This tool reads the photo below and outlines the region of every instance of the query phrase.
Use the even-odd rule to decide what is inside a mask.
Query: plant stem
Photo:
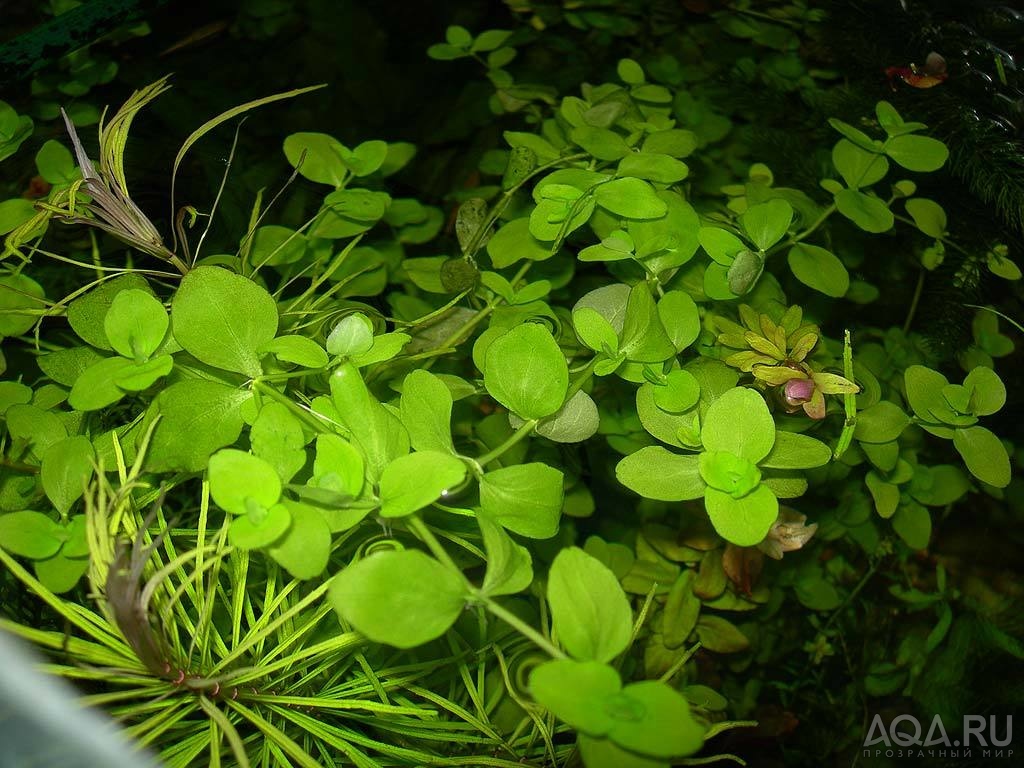
[[[29,474],[38,474],[40,471],[40,467],[27,464],[9,459],[5,457],[0,457],[0,466],[11,470],[17,472]]]
[[[482,467],[498,458],[529,435],[538,424],[538,420],[532,419],[523,423],[516,431],[497,447],[477,459],[476,462]]]
[[[292,412],[298,418],[305,422],[309,426],[318,434],[324,431],[324,423],[296,404],[291,398],[265,383],[264,377],[262,377],[254,382],[254,387],[260,394],[265,395],[282,404]]]
[[[539,422],[539,419],[532,419],[524,422],[516,431],[497,447],[475,460],[477,464],[482,467],[498,458],[530,434],[536,427]],[[563,404],[572,398],[586,383],[592,377],[594,368],[599,360],[595,357],[588,364],[581,373],[569,386]]]
[[[433,533],[420,517],[413,515],[406,519],[407,528],[425,543],[436,559],[462,578],[465,578],[463,572],[440,543]]]
[[[805,239],[815,232],[837,209],[834,203],[827,207],[815,221],[805,230],[792,236],[785,241],[769,249],[769,255],[786,247],[794,245]]]
[[[566,654],[555,646],[535,629],[526,623],[492,599],[486,598],[484,602],[485,608],[495,616],[508,624],[556,659],[564,659],[568,658]]]
[[[866,585],[877,570],[881,563],[881,558],[877,558],[872,564],[868,570],[843,602],[832,614],[821,630],[822,633],[829,629],[838,617],[844,613],[847,608]]]
[[[926,270],[922,267],[919,272],[918,278],[910,306],[904,323],[902,327],[903,333],[907,333],[911,326],[917,309],[924,285]]]
[[[844,425],[833,454],[833,460],[839,460],[851,444],[856,425],[856,393],[846,393],[843,395],[845,418]],[[850,332],[847,328],[844,332],[844,375],[850,382],[854,381],[854,375],[851,336]]]

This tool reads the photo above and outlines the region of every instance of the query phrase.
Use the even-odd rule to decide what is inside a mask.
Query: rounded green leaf
[[[29,221],[36,213],[32,200],[17,197],[0,202],[0,234],[6,235]],[[2,144],[0,144],[0,155],[3,154]]]
[[[61,547],[65,538],[63,529],[49,517],[39,512],[25,510],[0,514],[0,547],[18,556],[36,559],[44,559],[55,555]]]
[[[775,436],[775,443],[767,456],[759,462],[759,466],[766,469],[807,469],[822,466],[828,463],[832,457],[832,450],[824,443],[807,435],[779,430]]]
[[[401,648],[412,648],[444,635],[464,610],[467,586],[461,574],[454,572],[419,550],[377,552],[347,567],[332,580],[329,590],[330,603],[343,619],[373,642],[385,643]]]
[[[77,167],[70,151],[60,142],[53,140],[47,140],[37,153],[35,160],[40,176],[50,184],[58,184],[71,182],[78,177]]]
[[[320,368],[326,366],[329,360],[328,355],[320,345],[308,337],[297,335],[286,335],[275,338],[263,348],[260,352],[273,354],[279,361],[296,364],[306,368]]]
[[[374,343],[373,325],[367,316],[358,312],[346,316],[337,323],[326,340],[326,346],[328,353],[332,355],[349,356],[365,353],[371,349]]]
[[[231,544],[241,549],[256,549],[269,546],[278,540],[287,530],[291,521],[291,515],[285,504],[274,504],[268,508],[253,509],[250,513],[233,518],[228,533],[228,537]]]
[[[701,607],[700,597],[694,592],[694,584],[697,577],[697,569],[685,569],[673,584],[666,598],[662,623],[662,639],[666,648],[675,649],[685,644],[696,625]],[[724,571],[719,570],[724,578]]]
[[[949,154],[947,147],[941,141],[928,137],[916,135],[903,135],[890,138],[885,147],[886,154],[897,163],[908,170],[923,172],[929,172],[937,170],[945,164]]]
[[[942,237],[946,230],[947,222],[946,214],[942,207],[934,201],[926,198],[912,198],[905,201],[906,210],[910,214],[919,230],[930,237],[938,238]]]
[[[85,514],[76,514],[69,519],[65,528],[67,538],[60,551],[63,555],[70,558],[83,558],[88,557],[89,553],[87,534],[87,520]]]
[[[835,194],[834,201],[840,213],[852,221],[859,227],[867,232],[878,233],[887,231],[893,227],[894,221],[893,215],[884,201],[876,197],[870,196],[856,190],[844,189]]]
[[[635,60],[628,58],[624,58],[619,61],[617,67],[617,73],[620,79],[625,83],[629,85],[637,85],[645,83],[645,76],[642,68]]]
[[[621,484],[646,498],[664,501],[681,501],[699,498],[705,493],[706,485],[699,472],[698,456],[675,454],[660,446],[647,446],[622,459],[616,467],[616,477]]]
[[[105,318],[117,294],[130,289],[149,290],[148,282],[138,274],[129,273],[104,282],[69,304],[67,314],[69,324],[78,336],[89,344],[99,349],[108,351],[112,349],[105,332]]]
[[[932,525],[930,514],[926,508],[918,504],[911,503],[901,505],[892,518],[893,529],[911,549],[920,550],[927,548],[931,537]]]
[[[889,102],[883,100],[876,103],[876,116],[881,127],[888,133],[891,131],[897,131],[905,124],[899,113]]]
[[[550,244],[536,239],[530,232],[530,217],[523,217],[507,222],[496,231],[487,242],[486,250],[495,269],[501,269],[511,265],[522,259],[533,261],[542,261],[553,256]]]
[[[739,546],[754,546],[764,539],[778,515],[778,501],[775,494],[763,484],[752,492],[738,499],[725,492],[711,488],[707,489],[705,495],[705,505],[713,526],[718,534],[728,541]]]
[[[656,405],[654,395],[655,385],[647,381],[636,390],[636,412],[644,429],[656,439],[673,447],[696,449],[700,449],[698,412],[694,409],[681,413],[671,413],[662,409]],[[702,488],[697,488],[695,498],[699,498],[702,493]]]
[[[658,154],[649,152],[631,153],[620,160],[617,172],[620,177],[634,177],[662,184],[673,184],[686,178],[689,173],[689,169],[685,163],[666,154]]]
[[[843,297],[849,288],[850,281],[848,272],[839,258],[829,251],[817,246],[800,243],[791,248],[787,257],[788,263],[793,275],[805,285],[826,295],[837,298]]]
[[[256,228],[250,248],[249,262],[261,266],[266,265],[273,266],[291,264],[301,259],[306,251],[308,241],[304,235],[286,227],[275,225],[267,225]]]
[[[464,27],[457,25],[452,25],[447,27],[446,32],[446,42],[451,45],[458,47],[468,48],[472,44],[473,38],[470,32]]]
[[[401,419],[409,433],[412,446],[418,451],[432,450],[450,453],[455,453],[451,432],[452,395],[447,385],[438,377],[426,370],[419,369],[411,372],[404,378],[400,405]]]
[[[970,412],[977,416],[991,415],[1001,410],[1006,401],[1006,388],[999,376],[990,367],[978,366],[971,370],[965,378],[963,386],[970,392]]]
[[[36,456],[41,456],[49,446],[57,441],[67,437],[67,429],[61,418],[54,412],[45,410],[33,404],[15,404],[8,407],[6,415],[7,431],[12,439],[24,441],[23,444],[29,444]]]
[[[600,418],[597,405],[589,395],[581,390],[574,393],[556,413],[541,420],[536,427],[537,434],[555,442],[566,443],[576,443],[585,441],[598,432]]]
[[[668,412],[675,413],[680,413],[689,409],[696,404],[700,396],[700,387],[698,381],[689,371],[678,369],[667,374],[663,383],[653,387],[653,394],[654,400],[658,407]]]
[[[762,251],[766,250],[779,241],[784,237],[792,221],[793,215],[793,207],[783,199],[772,199],[765,202],[750,206],[739,218],[744,231],[754,244]]]
[[[633,238],[637,258],[642,260],[645,269],[654,274],[678,268],[690,261],[699,248],[698,234],[700,227],[699,216],[692,206],[679,192],[672,190],[661,190],[657,194],[667,205],[667,214],[657,219],[633,220],[628,223],[629,235]]]
[[[526,323],[514,328],[491,343],[486,352],[484,371],[484,385],[490,395],[501,404],[524,419],[539,419],[554,413],[562,407],[568,387],[568,366],[562,352],[549,331],[535,323]]]
[[[969,471],[981,481],[998,488],[1006,487],[1011,479],[1011,468],[1009,458],[1005,447],[996,435],[986,428],[978,426],[954,429],[953,442]]]
[[[615,669],[607,664],[591,661],[580,662],[566,659],[547,661],[531,670],[529,680],[529,690],[534,699],[558,718],[581,732],[597,736],[607,733],[615,723],[606,705],[606,700],[621,690],[621,681]]]
[[[278,503],[281,495],[282,485],[277,473],[269,463],[249,453],[235,449],[222,449],[209,458],[208,473],[211,495],[216,503],[224,510],[237,515],[248,514],[253,503],[265,510]]]
[[[273,466],[283,483],[288,483],[305,464],[307,457],[304,448],[306,440],[301,423],[288,407],[276,401],[270,401],[264,403],[250,429],[250,440],[253,453]]]
[[[657,305],[658,313],[664,328],[677,352],[682,351],[697,339],[701,330],[701,320],[697,305],[687,293],[677,290],[673,290],[665,293],[659,300]]]
[[[147,360],[159,347],[163,341],[169,325],[169,319],[163,304],[147,291],[136,289],[127,289],[116,294],[104,319],[104,330],[111,347],[122,356],[140,362]]]
[[[970,490],[970,481],[964,472],[958,467],[950,465],[939,465],[930,467],[918,467],[915,473],[915,481],[911,488],[911,494],[917,501],[929,506],[945,506],[958,500]]]
[[[869,443],[887,443],[897,439],[911,421],[901,408],[892,402],[883,400],[868,408],[857,413],[857,419],[854,436],[858,440]]]
[[[408,454],[410,446],[408,433],[396,414],[379,403],[366,386],[358,369],[350,362],[338,367],[331,375],[329,384],[336,413],[335,417],[350,434],[350,439],[361,451],[366,460],[368,476],[374,481],[378,479],[385,466],[398,457]]]
[[[705,269],[703,277],[703,291],[708,298],[723,301],[737,299],[737,294],[731,290],[729,278],[729,268],[713,262]]]
[[[43,289],[38,283],[27,276],[18,274],[0,277],[0,338],[21,335],[30,330],[41,316],[34,313],[43,309],[46,305],[40,300],[44,295]]]
[[[518,593],[527,588],[533,580],[532,560],[528,550],[512,540],[503,527],[481,510],[477,515],[477,522],[480,528],[486,553],[486,574],[480,591],[484,594],[491,597]]]
[[[316,452],[314,463],[313,476],[317,487],[327,489],[343,495],[358,497],[364,484],[364,461],[361,453],[347,441],[337,435],[328,433],[318,435],[316,439]]]
[[[61,551],[47,559],[34,561],[33,565],[37,577],[44,587],[57,595],[69,591],[77,584],[88,568],[89,558],[72,558],[67,556]]]
[[[83,436],[72,436],[51,444],[43,453],[40,472],[43,489],[53,505],[62,515],[66,514],[74,503],[82,496],[94,472],[95,451],[90,440]]]
[[[767,406],[759,393],[749,388],[735,388],[726,392],[711,404],[707,411],[701,433],[701,439],[705,448],[712,451],[728,451],[756,464],[769,454],[775,441],[775,425]]]
[[[312,181],[337,186],[344,180],[347,170],[342,158],[343,145],[332,137],[322,133],[303,132],[289,135],[285,138],[283,147],[285,155],[291,165],[299,169],[299,174]]]
[[[588,292],[573,307],[574,312],[584,308],[592,309],[602,316],[612,327],[616,334],[620,334],[623,328],[626,309],[631,288],[627,285],[622,283],[613,283]]]
[[[606,348],[613,356],[618,350],[618,337],[616,331],[602,315],[592,308],[584,306],[576,309],[572,312],[573,324],[578,337],[591,349],[597,352],[603,352]]]
[[[427,50],[427,54],[430,58],[444,61],[453,60],[471,55],[465,48],[451,45],[444,43],[430,45]]]
[[[584,765],[599,768],[669,768],[669,763],[665,761],[647,757],[620,747],[607,737],[593,737],[580,732],[577,736],[577,747],[582,758]]]
[[[247,278],[219,267],[201,266],[191,270],[182,280],[173,300],[171,316],[174,336],[184,349],[202,362],[217,368],[237,372],[253,377],[261,375],[260,351],[275,338],[278,325],[277,304],[266,290]]]
[[[361,189],[341,189],[326,195],[319,218],[310,231],[310,236],[331,239],[346,238],[369,230],[384,216],[391,202],[390,196],[383,192]]]
[[[731,266],[737,253],[746,247],[740,239],[726,230],[715,227],[702,227],[699,231],[699,243],[709,255],[714,262],[726,267]]]
[[[759,486],[761,479],[761,473],[755,464],[728,451],[706,451],[699,455],[699,472],[709,487],[724,492],[737,499],[743,497]]]
[[[491,29],[483,31],[474,40],[471,47],[471,52],[488,52],[497,49],[504,44],[507,39],[512,35],[512,31],[499,29]]]
[[[556,533],[563,503],[563,473],[541,462],[534,462],[506,467],[487,472],[480,480],[480,503],[483,511],[507,529],[520,535],[540,539],[550,538]]]
[[[829,118],[828,121],[831,126],[840,133],[856,145],[870,151],[878,151],[881,145],[881,142],[873,140],[865,133],[843,121],[835,118]]]
[[[4,415],[10,406],[20,404],[26,404],[32,401],[33,392],[31,388],[19,382],[9,381],[0,381],[0,416]]]
[[[811,610],[822,611],[829,611],[838,608],[842,603],[842,598],[833,584],[822,577],[818,571],[812,571],[811,573],[800,578],[794,586],[794,591],[800,603]]]
[[[593,192],[597,204],[612,213],[627,219],[654,219],[664,215],[667,211],[667,205],[655,192],[649,183],[635,178],[626,177],[616,179],[600,185]]]
[[[316,578],[323,572],[327,565],[330,553],[332,540],[330,528],[322,515],[315,509],[303,504],[284,504],[290,514],[291,523],[283,536],[278,537],[268,551],[271,557],[296,579],[305,580]],[[236,517],[232,527],[239,521]]]
[[[560,551],[553,562],[548,577],[547,598],[551,612],[553,629],[559,641],[569,654],[578,660],[609,662],[625,650],[631,639],[633,620],[629,602],[615,574],[598,560],[578,547],[568,547]]]
[[[157,472],[174,470],[197,473],[206,467],[210,454],[219,448],[233,444],[238,438],[242,428],[241,405],[253,396],[246,389],[206,380],[188,379],[173,384],[160,392],[147,414],[147,425],[158,412],[160,417],[146,456],[146,469]]]
[[[606,703],[615,725],[607,733],[609,739],[625,749],[655,758],[677,758],[692,755],[700,750],[704,743],[704,728],[692,715],[688,701],[678,690],[659,680],[647,680],[626,685],[619,694]]]
[[[864,149],[845,139],[841,139],[833,148],[832,156],[833,164],[849,188],[856,189],[869,186],[884,178],[889,169],[889,164],[885,156]]]
[[[892,518],[899,504],[901,494],[898,486],[884,480],[877,472],[869,471],[865,477],[865,482],[874,503],[877,513],[884,519]]]
[[[677,129],[669,129],[667,130],[657,131],[648,135],[643,142],[642,149],[645,152],[666,154],[678,158],[684,158],[690,155],[697,148],[698,140],[695,134],[689,130]]]
[[[466,466],[464,462],[450,454],[437,451],[419,451],[395,459],[386,466],[381,474],[379,483],[380,511],[381,516],[387,518],[407,516],[431,504],[447,495],[450,490],[465,480]]]
[[[125,391],[117,383],[118,376],[133,366],[132,361],[122,357],[112,357],[103,359],[86,368],[76,380],[68,396],[68,402],[74,410],[85,411],[99,410],[115,403],[125,395]]]
[[[642,281],[631,287],[627,303],[619,352],[632,362],[661,362],[674,356],[675,348],[661,321],[661,316],[647,284]]]
[[[938,418],[932,414],[932,410],[945,411],[949,410],[942,397],[942,391],[949,383],[945,376],[929,368],[919,365],[910,365],[904,372],[904,378],[906,397],[915,414],[925,422],[935,422]]]
[[[381,168],[387,156],[388,146],[386,142],[379,140],[369,140],[359,144],[350,152],[343,153],[343,160],[345,164],[356,177],[363,177],[374,173]]]
[[[157,381],[171,372],[174,362],[172,356],[164,354],[141,363],[129,362],[129,365],[116,371],[112,378],[114,384],[121,389],[130,392],[139,392],[147,389]]]
[[[596,127],[588,125],[581,125],[571,131],[571,140],[599,160],[608,161],[614,161],[624,157],[631,152],[631,148],[620,134],[607,128]]]

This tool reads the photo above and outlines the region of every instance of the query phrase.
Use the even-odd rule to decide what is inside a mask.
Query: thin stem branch
[[[911,303],[906,318],[902,327],[904,335],[910,330],[922,293],[926,275],[926,271],[922,266],[919,273]]]
[[[484,603],[487,610],[495,616],[508,624],[521,634],[529,639],[548,654],[557,659],[567,659],[567,655],[553,644],[538,631],[526,623],[492,599],[487,598]]]

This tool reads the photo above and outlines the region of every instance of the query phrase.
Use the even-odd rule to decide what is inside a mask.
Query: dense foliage
[[[168,77],[138,84],[120,107],[100,113],[89,92],[118,76],[115,62],[87,47],[34,76],[33,97],[18,108],[0,102],[0,146],[9,198],[0,204],[3,459],[0,474],[1,626],[51,652],[50,672],[81,682],[86,701],[106,708],[168,765],[553,766],[636,768],[751,760],[767,748],[781,764],[823,764],[858,752],[871,714],[884,708],[960,718],[990,663],[1019,670],[1024,648],[1009,611],[1020,585],[985,567],[1020,536],[1019,427],[1008,418],[1021,382],[1014,352],[1018,232],[997,205],[987,227],[959,225],[947,174],[955,133],[938,140],[902,95],[918,72],[880,80],[866,113],[840,109],[861,102],[822,51],[829,18],[810,3],[591,3],[509,1],[477,29],[453,24],[415,53],[457,73],[470,124],[453,114],[448,138],[464,154],[443,178],[452,147],[346,135],[314,120],[273,137],[274,161],[250,162],[249,126],[265,137],[281,111],[327,99],[331,89],[296,81],[218,114],[197,109],[159,200],[169,217],[133,194],[132,131],[174,94]],[[321,4],[245,2],[232,27],[244,40],[273,40]],[[968,330],[932,333],[926,317],[943,301],[971,318]],[[151,34],[148,26],[121,26],[115,40]],[[997,703],[1018,706],[1023,692],[1007,686]]]

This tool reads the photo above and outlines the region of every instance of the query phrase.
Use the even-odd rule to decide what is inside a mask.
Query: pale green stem
[[[486,598],[484,604],[487,610],[495,616],[508,624],[556,659],[564,659],[568,658],[566,654],[555,646],[535,629],[526,623],[492,599]]]

